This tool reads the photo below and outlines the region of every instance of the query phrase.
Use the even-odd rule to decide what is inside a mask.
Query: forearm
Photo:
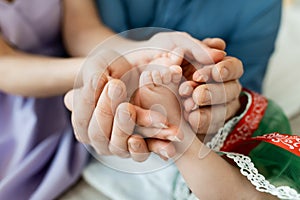
[[[88,0],[84,1],[80,0],[64,0],[64,23],[63,29],[65,45],[69,53],[73,56],[85,56],[99,44],[109,38],[113,36],[115,36],[113,39],[107,41],[103,44],[103,48],[113,49],[119,51],[123,51],[121,50],[134,42],[126,39],[120,36],[116,36],[115,37],[116,33],[114,32],[102,23],[100,18],[97,13],[95,6],[92,0]]]
[[[0,73],[3,78],[0,79],[0,90],[11,94],[34,97],[46,97],[51,96],[60,95],[65,93],[73,87],[74,80],[78,71],[83,60],[79,58],[77,59],[70,59],[56,58],[37,56],[27,54],[19,53],[13,53],[15,54],[4,55],[0,56]]]
[[[209,150],[205,145],[196,138],[194,137],[193,141],[186,151],[175,161],[178,168],[193,193],[200,199],[246,199],[264,199],[268,200],[277,199],[277,198],[265,193],[258,192],[247,179],[247,178],[242,175],[237,168],[231,165],[214,152]],[[177,146],[177,148],[183,148]],[[203,158],[200,158],[202,154]]]

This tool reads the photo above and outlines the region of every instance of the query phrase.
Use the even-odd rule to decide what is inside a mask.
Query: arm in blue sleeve
[[[281,0],[250,0],[252,1],[247,1],[237,17],[237,24],[227,42],[227,50],[228,54],[237,57],[242,60],[245,70],[245,75],[240,79],[243,86],[258,92],[261,92],[263,80],[271,54],[274,50],[274,46],[280,24],[281,14]]]

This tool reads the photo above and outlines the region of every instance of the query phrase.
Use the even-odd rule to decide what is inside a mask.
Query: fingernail
[[[204,92],[203,97],[203,102],[201,103],[205,104],[211,102],[211,93],[207,88]]]
[[[227,68],[222,68],[221,71],[221,75],[223,79],[228,77],[229,76],[229,72]]]
[[[216,52],[219,52],[223,54],[224,56],[224,58],[227,54],[228,53],[222,50],[215,49]]]
[[[165,129],[169,128],[166,124],[159,122],[161,123],[155,123],[152,125],[156,128],[161,128]]]
[[[169,158],[167,151],[164,149],[162,149],[159,151],[161,155],[167,158]]]
[[[121,110],[118,112],[118,116],[121,121],[127,123],[129,120],[130,122],[131,116],[131,114],[130,113],[126,111]]]
[[[120,98],[123,92],[123,88],[119,85],[115,84],[109,84],[108,93],[109,96],[111,100],[115,100],[116,98]]]
[[[167,139],[171,141],[178,142],[179,142],[183,141],[176,136],[172,135],[170,136],[168,136]]]
[[[141,148],[141,143],[135,142],[131,142],[133,143],[129,143],[131,149],[136,152],[140,150],[139,149]]]
[[[185,100],[183,104],[184,106],[185,111],[190,112],[191,111],[195,104],[192,98],[187,98],[189,99]]]
[[[194,105],[191,110],[192,111],[193,111],[199,108],[199,106],[198,105],[194,103]]]
[[[184,95],[188,95],[192,93],[193,88],[189,86],[185,86],[183,89],[183,93]]]
[[[209,78],[208,76],[203,74],[197,73],[195,73],[194,76],[194,81],[199,82],[207,82]]]

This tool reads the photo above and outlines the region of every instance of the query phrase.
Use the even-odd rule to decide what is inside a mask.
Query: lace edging
[[[255,167],[253,162],[252,162],[250,157],[241,154],[228,152],[219,152],[224,154],[235,162],[240,169],[241,174],[247,178],[255,187],[258,191],[263,192],[269,193],[283,200],[300,200],[300,194],[294,189],[288,186],[281,186],[277,187],[273,185],[261,174],[258,171]],[[180,200],[200,200],[192,193],[191,193],[182,176],[178,173],[176,180],[176,185],[174,189],[174,198]]]
[[[255,167],[253,162],[252,162],[250,157],[241,154],[228,152],[221,152],[234,161],[240,169],[241,174],[245,176],[251,183],[251,184],[255,186],[258,191],[263,192],[269,193],[281,199],[292,200],[300,200],[300,194],[294,189],[288,186],[281,186],[277,187],[273,185],[267,180],[266,180],[264,176],[258,172],[258,171]]]

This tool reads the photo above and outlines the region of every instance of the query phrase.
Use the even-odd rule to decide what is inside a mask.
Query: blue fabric
[[[227,43],[227,53],[242,60],[244,65],[245,73],[241,80],[243,86],[261,93],[263,79],[265,74],[269,58],[274,49],[274,45],[280,23],[281,11],[281,0],[197,0],[178,0],[174,1],[168,0],[114,0],[110,1],[104,0],[96,0],[100,15],[104,23],[117,32],[121,32],[130,29],[144,27],[161,27],[179,31],[184,31],[199,39],[203,39],[209,37],[219,37],[224,39]]]

